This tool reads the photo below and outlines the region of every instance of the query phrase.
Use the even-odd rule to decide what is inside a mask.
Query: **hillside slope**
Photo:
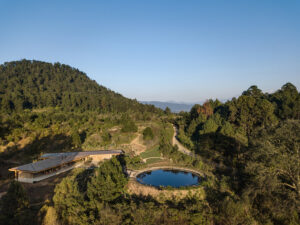
[[[75,111],[96,110],[100,112],[122,112],[131,110],[134,111],[157,111],[153,106],[143,105],[134,100],[128,99],[98,84],[92,80],[84,73],[67,65],[56,63],[55,64],[38,61],[24,60],[5,63],[0,66],[0,108],[2,112],[6,112],[19,111],[25,109],[52,107],[59,107],[64,110]]]

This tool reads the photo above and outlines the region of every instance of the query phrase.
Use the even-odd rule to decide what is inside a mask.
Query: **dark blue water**
[[[176,188],[190,186],[198,185],[201,181],[200,177],[190,172],[183,172],[183,171],[160,169],[161,170],[157,170],[145,172],[137,176],[137,181],[143,184],[158,187],[165,187],[170,186]]]

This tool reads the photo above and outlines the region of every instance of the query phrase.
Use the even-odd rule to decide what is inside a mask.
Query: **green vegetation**
[[[142,160],[140,156],[135,156],[131,157],[127,155],[124,158],[124,159],[127,169],[136,170],[140,169],[145,167],[145,165]]]
[[[195,105],[189,113],[172,114],[168,108],[164,112],[151,106],[146,106],[125,98],[91,81],[84,73],[65,65],[23,60],[16,62],[12,62],[0,65],[0,193],[8,191],[0,200],[0,224],[169,224],[228,224],[232,225],[249,224],[266,224],[285,225],[300,224],[300,109],[300,94],[294,85],[287,83],[279,90],[272,94],[264,93],[253,85],[240,96],[224,103],[217,100],[209,100],[202,105]],[[30,185],[23,185],[14,181],[9,184],[13,175],[8,173],[9,168],[38,159],[42,153],[102,149],[123,148],[126,154],[103,162],[96,168],[76,169],[63,179],[59,178],[54,192],[49,189],[47,202],[38,202],[30,198],[33,194]],[[193,169],[205,174],[206,178],[203,182],[203,199],[188,190],[190,194],[180,200],[163,197],[159,201],[149,196],[129,194],[128,189],[129,184],[125,169],[136,169],[145,168],[153,163],[175,165]],[[172,123],[178,127],[178,139],[193,152],[189,155],[182,153],[177,146],[172,146],[173,129]],[[136,146],[149,149],[137,156],[130,143],[138,135],[143,135],[143,143],[136,142]]]
[[[2,198],[0,201],[0,224],[8,224],[6,225],[13,224],[30,224],[30,221],[32,221],[31,216],[31,212],[29,209],[29,200],[27,195],[24,189],[20,183],[15,181],[14,181],[12,182],[11,182],[10,186],[7,192]]]
[[[124,120],[124,122],[123,122],[121,131],[126,133],[127,132],[137,132],[138,130],[138,128],[134,122],[135,121],[129,120]]]
[[[191,156],[178,151],[178,146],[172,146],[170,137],[169,139],[168,136],[168,132],[163,132],[161,138],[160,143],[159,150],[162,154],[164,158],[169,158],[172,162],[174,164],[178,166],[188,167],[191,168],[207,172],[208,168],[202,163],[202,158],[199,156],[195,155]]]
[[[300,143],[299,134],[300,130],[299,116],[300,94],[292,84],[287,83],[281,89],[273,94],[265,94],[255,86],[251,87],[240,96],[223,104],[218,101],[207,101],[203,106],[195,105],[190,113],[186,113],[176,121],[180,129],[179,139],[187,146],[192,147],[197,156],[201,157],[203,163],[211,169],[216,179],[216,184],[213,193],[208,194],[208,198],[217,198],[214,204],[218,216],[217,223],[234,224],[299,224],[300,201],[299,194],[300,154]],[[177,152],[167,151],[163,150],[172,157],[176,156]]]
[[[82,149],[90,150],[102,148],[109,145],[115,147],[123,143],[128,143],[132,140],[133,136],[132,132],[122,133],[120,129],[113,130],[114,127],[119,127],[124,122],[123,118],[126,113],[118,115],[110,114],[101,114],[89,111],[84,113],[76,112],[62,112],[56,109],[47,109],[47,111],[40,112],[30,111],[25,111],[21,113],[14,113],[10,115],[4,114],[0,117],[0,122],[2,125],[2,131],[0,134],[0,141],[2,148],[2,154],[0,149],[0,159],[7,160],[11,159],[20,160],[21,163],[31,161],[37,158],[41,153],[63,151],[74,151]],[[139,113],[134,113],[129,120],[133,121],[138,117]],[[26,151],[17,151],[23,149]],[[154,114],[151,119],[155,118]]]
[[[16,111],[21,111],[25,109],[30,109],[50,107],[58,107],[65,111],[78,111],[83,112],[89,110],[101,112],[123,112],[131,110],[144,113],[149,112],[159,112],[154,106],[141,104],[134,100],[128,99],[104,87],[99,85],[94,81],[90,80],[85,73],[79,71],[79,70],[63,64],[57,63],[53,64],[39,61],[21,60],[23,61],[17,61],[5,63],[0,66],[0,108],[4,113],[8,113]]]
[[[159,157],[161,156],[159,150],[158,151],[159,147],[160,146],[155,146],[155,147],[140,154],[140,155],[143,159],[153,157]]]
[[[157,158],[148,158],[150,159],[146,159],[146,163],[149,164],[151,164],[156,163],[161,161],[163,159]]]
[[[205,225],[209,220],[211,215],[207,206],[200,201],[197,201],[195,196],[191,196],[177,203],[160,203],[150,197],[146,198],[139,196],[132,196],[128,195],[123,191],[126,183],[125,175],[123,174],[121,163],[122,159],[113,158],[112,160],[105,162],[98,168],[90,174],[81,174],[85,171],[80,171],[65,179],[59,184],[55,190],[55,194],[53,198],[54,206],[51,210],[53,214],[57,214],[63,224],[189,224],[193,221],[202,221]],[[183,210],[181,205],[186,205]],[[84,181],[80,177],[85,177]]]
[[[126,178],[122,171],[122,167],[119,161],[114,157],[112,160],[104,162],[100,167],[91,172],[81,171],[73,174],[73,176],[66,178],[55,188],[55,194],[53,198],[54,207],[63,224],[90,224],[105,217],[105,211],[109,203],[113,202],[123,194],[123,188],[126,183]]]
[[[152,129],[149,127],[148,127],[144,129],[143,134],[143,139],[146,140],[153,140],[154,136]]]
[[[300,170],[299,166],[300,152],[300,121],[290,120],[280,123],[277,127],[259,131],[251,140],[250,149],[245,156],[251,160],[246,161],[245,174],[249,174],[249,183],[242,194],[247,197],[253,205],[253,211],[261,223],[267,224],[274,221],[282,224],[299,224],[300,188]],[[265,212],[264,214],[256,212]]]

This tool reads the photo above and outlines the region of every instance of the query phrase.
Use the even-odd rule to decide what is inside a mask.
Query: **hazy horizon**
[[[287,82],[291,82],[300,90],[300,1],[192,1],[188,3],[184,1],[112,1],[106,2],[84,1],[72,1],[72,5],[67,1],[54,1],[48,2],[3,0],[0,4],[3,9],[0,18],[0,23],[2,30],[0,37],[0,63],[24,58],[50,62],[60,62],[79,69],[102,85],[127,97],[141,101],[155,101],[189,103],[202,102],[209,98],[224,100],[237,96],[252,85],[256,85],[265,92],[274,92]]]

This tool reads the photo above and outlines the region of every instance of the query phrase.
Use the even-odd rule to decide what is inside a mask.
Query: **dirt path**
[[[132,140],[130,144],[134,152],[138,155],[145,151],[146,151],[147,147],[144,145],[143,144],[140,139],[141,139],[141,135],[142,134],[138,133],[137,137]]]
[[[193,152],[192,152],[180,143],[177,138],[178,132],[178,130],[176,126],[174,125],[173,124],[174,134],[172,139],[172,143],[174,147],[176,145],[178,146],[178,150],[181,152],[190,156],[194,156]]]
[[[146,163],[148,159],[159,158],[157,159],[162,159],[163,160],[165,158],[161,157],[150,157],[142,159],[144,163],[145,162]]]

